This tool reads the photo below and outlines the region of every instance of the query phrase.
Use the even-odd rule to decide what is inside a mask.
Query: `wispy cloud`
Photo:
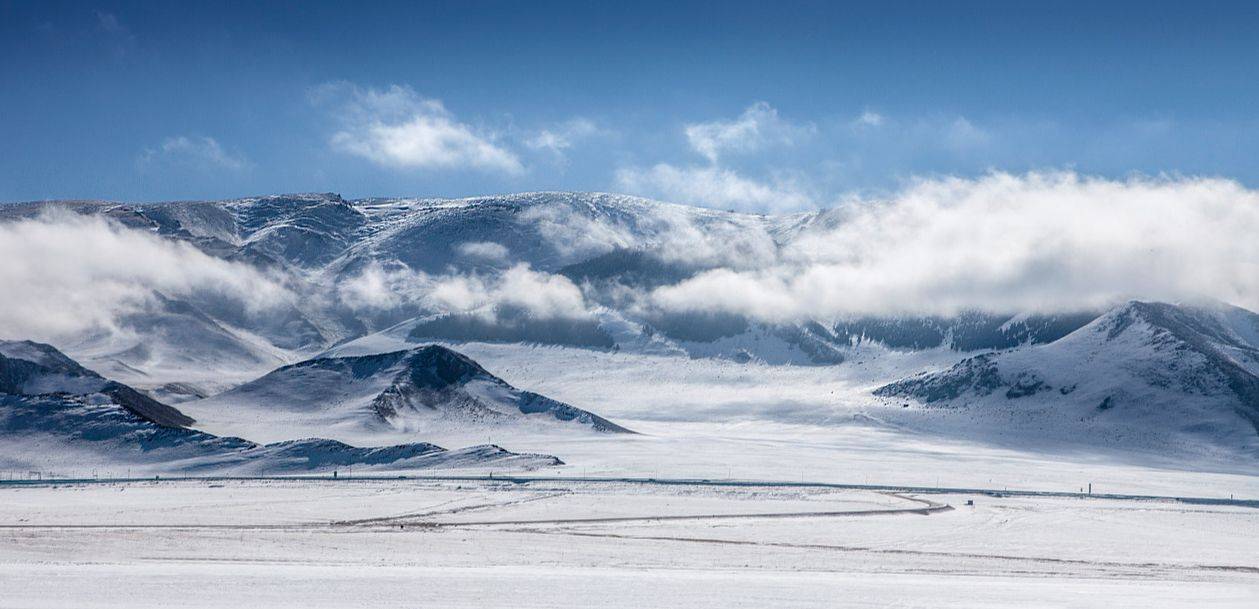
[[[867,110],[851,121],[851,124],[856,127],[878,127],[883,125],[885,121],[885,117],[881,114],[870,110]]]
[[[248,169],[251,165],[247,158],[239,153],[228,152],[215,138],[204,136],[184,136],[167,137],[158,147],[146,149],[141,155],[140,160],[141,164],[146,166],[157,164],[187,168],[205,172],[220,170],[239,171]]]
[[[106,38],[114,54],[121,56],[127,55],[134,47],[136,40],[134,33],[119,18],[116,14],[98,10],[94,12],[96,19],[96,30]]]
[[[807,140],[818,131],[813,124],[794,124],[781,118],[776,109],[764,102],[756,102],[734,120],[719,120],[685,125],[683,130],[690,148],[708,161],[707,165],[680,166],[666,163],[659,163],[648,168],[630,166],[618,169],[615,174],[616,187],[629,192],[689,204],[746,211],[771,212],[795,211],[815,207],[814,201],[796,173],[768,169],[768,177],[752,178],[724,165],[725,156],[747,155],[770,146],[790,146]]]
[[[714,166],[697,166],[679,167],[667,164],[658,164],[646,169],[629,167],[618,170],[616,174],[617,187],[627,192],[642,194],[676,202],[741,211],[768,211],[775,212],[796,211],[813,207],[813,200],[799,184],[780,178],[767,183],[744,177],[734,171]]]
[[[575,118],[554,127],[542,129],[525,139],[525,145],[532,149],[546,151],[556,154],[562,154],[576,143],[600,133],[600,129],[593,121],[583,118]]]
[[[124,36],[131,36],[129,29],[123,25],[115,14],[102,11],[96,11],[97,23],[99,29],[104,32],[110,34]]]
[[[331,83],[315,89],[311,98],[318,103],[331,105],[339,127],[328,140],[334,150],[368,159],[381,166],[398,169],[449,170],[471,169],[510,174],[522,174],[524,168],[517,155],[497,143],[495,135],[460,121],[440,100],[422,97],[408,87],[395,85],[385,89],[362,88],[346,83]]]
[[[992,136],[985,130],[963,117],[959,117],[948,123],[944,131],[945,142],[949,146],[956,149],[969,149],[983,146],[989,143]]]
[[[791,145],[814,134],[817,128],[811,124],[796,125],[782,119],[774,108],[765,102],[757,102],[746,109],[737,119],[730,121],[719,120],[685,125],[684,131],[690,147],[716,165],[723,154],[751,152],[768,145]]]
[[[1010,146],[1003,140],[1013,134],[956,115],[902,118],[868,109],[854,115],[833,117],[820,123],[790,121],[767,102],[755,102],[737,117],[683,125],[687,149],[708,162],[684,164],[663,162],[648,166],[626,165],[614,171],[614,187],[632,193],[688,204],[755,212],[789,212],[828,207],[852,193],[888,192],[925,171],[930,175],[978,175],[1000,165],[1000,153]]]

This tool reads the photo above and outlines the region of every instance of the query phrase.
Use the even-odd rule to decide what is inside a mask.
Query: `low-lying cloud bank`
[[[885,200],[853,199],[824,212],[773,217],[720,215],[674,206],[650,207],[633,225],[560,203],[532,207],[517,218],[565,254],[581,251],[584,259],[614,250],[644,250],[675,268],[690,269],[664,285],[611,286],[598,282],[584,284],[525,266],[506,266],[513,253],[492,244],[475,244],[504,262],[502,274],[429,276],[364,274],[363,285],[377,285],[356,300],[396,304],[397,293],[433,311],[491,310],[497,306],[528,310],[538,317],[577,317],[605,305],[644,318],[673,313],[734,314],[770,323],[839,319],[867,315],[953,315],[967,310],[1002,314],[1094,311],[1130,298],[1181,301],[1208,298],[1259,310],[1259,194],[1234,181],[1214,178],[1146,177],[1113,180],[1057,172],[1016,175],[996,172],[976,179],[950,178],[921,179]]]
[[[591,312],[580,288],[566,277],[532,270],[528,264],[521,263],[496,273],[454,273],[435,275],[403,268],[386,269],[377,264],[368,266],[360,273],[338,285],[336,291],[340,302],[357,311],[407,308],[428,313],[475,313],[488,321],[494,321],[500,310],[520,311],[536,319],[579,319],[588,317]]]
[[[0,224],[0,284],[5,288],[0,303],[0,337],[52,341],[80,336],[85,332],[114,330],[119,316],[143,310],[161,295],[173,298],[200,297],[233,302],[248,311],[260,311],[289,302],[294,298],[283,282],[244,264],[232,263],[208,255],[185,243],[174,242],[143,231],[128,228],[101,217],[54,210],[35,218]]]
[[[817,217],[817,223],[786,243],[771,260],[749,270],[713,269],[681,283],[653,290],[649,301],[664,310],[734,312],[770,322],[870,314],[952,314],[964,310],[1003,312],[1052,312],[1098,308],[1126,298],[1177,300],[1206,297],[1259,309],[1259,194],[1231,180],[1205,178],[1140,178],[1109,180],[1062,173],[1015,175],[996,173],[977,179],[945,178],[918,181],[895,196],[881,201],[849,201]]]
[[[211,257],[193,247],[99,217],[65,212],[0,224],[0,337],[54,340],[100,329],[110,330],[120,317],[153,306],[157,294],[199,302],[230,302],[249,312],[301,302],[308,308],[336,309],[391,322],[422,314],[471,312],[490,323],[502,312],[540,320],[590,320],[613,308],[641,321],[671,314],[732,314],[763,322],[828,321],[863,315],[949,315],[972,310],[997,313],[1068,312],[1098,309],[1128,298],[1180,301],[1209,297],[1259,311],[1259,193],[1227,179],[1136,177],[1113,181],[1060,172],[919,180],[897,194],[881,200],[848,200],[824,212],[781,216],[730,215],[676,206],[640,206],[641,214],[604,214],[565,199],[526,208],[515,219],[563,260],[580,261],[617,251],[606,263],[637,265],[638,279],[625,283],[550,272],[495,241],[452,243],[462,261],[441,274],[426,274],[390,259],[372,262],[326,286],[303,283],[317,278],[289,276]],[[643,271],[662,275],[643,282]],[[644,254],[661,263],[644,264]]]
[[[918,180],[899,193],[881,200],[848,200],[827,211],[787,216],[719,216],[675,206],[649,207],[650,219],[636,218],[634,226],[559,203],[530,208],[516,220],[533,228],[556,251],[585,259],[614,250],[643,250],[690,276],[664,284],[610,287],[607,283],[584,284],[518,264],[511,267],[512,253],[497,244],[479,243],[469,248],[491,252],[503,271],[436,276],[372,268],[341,286],[343,301],[359,307],[417,305],[429,311],[524,309],[539,318],[583,317],[605,305],[643,318],[672,313],[734,314],[770,323],[839,319],[867,315],[953,315],[967,310],[1000,313],[1051,313],[1096,310],[1130,298],[1181,301],[1207,298],[1259,310],[1259,194],[1230,179],[1147,177],[1113,180],[1057,172],[1016,175],[997,172],[977,179],[943,178]]]

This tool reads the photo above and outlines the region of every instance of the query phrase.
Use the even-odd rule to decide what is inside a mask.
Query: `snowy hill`
[[[1000,435],[1021,436],[1031,443],[1060,441],[1171,450],[1205,444],[1255,454],[1259,445],[1259,314],[1223,305],[1198,307],[1135,301],[1113,309],[1079,330],[1049,344],[976,355],[944,371],[920,374],[876,389],[876,396],[911,399],[955,420],[954,426],[966,425]]]
[[[215,430],[239,430],[244,425],[259,427],[255,434],[296,433],[366,432],[422,434],[446,430],[507,427],[616,432],[629,431],[599,416],[531,392],[519,390],[497,378],[465,356],[441,346],[429,345],[402,351],[352,357],[322,357],[283,367],[228,392],[182,406]]]
[[[456,468],[486,466],[526,468],[558,464],[558,459],[543,455],[520,455],[489,445],[450,452],[427,442],[377,448],[358,448],[335,441],[313,438],[263,445],[235,437],[221,437],[188,428],[195,420],[122,384],[108,380],[84,368],[49,345],[26,341],[0,341],[0,441],[0,467],[45,471],[65,471],[84,466],[125,468],[143,472],[209,473],[304,472],[343,467],[405,469],[429,467]]]

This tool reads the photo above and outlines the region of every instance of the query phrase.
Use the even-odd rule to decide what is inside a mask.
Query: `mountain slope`
[[[287,352],[254,333],[230,327],[190,303],[154,293],[150,303],[143,310],[118,316],[113,329],[87,335],[59,345],[79,361],[114,378],[173,401],[179,401],[224,390],[291,360]]]
[[[183,427],[192,424],[193,420],[176,409],[161,403],[123,384],[108,380],[80,365],[51,346],[30,341],[0,341],[0,394],[23,395],[57,394],[80,395],[99,394],[110,399],[117,405],[139,418],[163,427]]]
[[[235,473],[320,471],[337,467],[386,467],[394,470],[427,467],[472,467],[492,464],[498,467],[533,467],[558,464],[560,460],[544,455],[519,455],[490,445],[451,452],[426,442],[376,448],[358,448],[334,441],[314,438],[262,445],[236,437],[221,437],[188,428],[193,419],[122,384],[107,379],[83,367],[49,345],[27,341],[0,341],[0,465],[5,467],[60,472],[85,467],[124,467],[138,472]]]
[[[1153,449],[1187,447],[1198,443],[1253,453],[1259,446],[1259,315],[1224,305],[1200,307],[1133,301],[1108,312],[1086,326],[1052,343],[977,355],[941,372],[927,373],[888,384],[874,391],[880,397],[913,399],[931,408],[954,412],[960,422],[1011,436],[1021,434],[1034,441],[1057,441],[1134,446]]]
[[[322,357],[286,366],[225,393],[182,406],[217,429],[233,429],[242,422],[261,424],[270,429],[300,430],[311,433],[425,433],[455,429],[529,428],[586,430],[600,432],[628,432],[624,428],[591,413],[531,392],[518,390],[489,373],[472,360],[443,346],[429,345],[401,351],[352,357]]]

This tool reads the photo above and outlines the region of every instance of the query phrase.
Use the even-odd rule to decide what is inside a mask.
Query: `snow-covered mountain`
[[[58,345],[75,356],[140,387],[179,401],[216,392],[282,364],[311,357],[331,346],[411,320],[413,340],[518,342],[657,352],[781,364],[838,364],[850,345],[873,341],[893,348],[921,349],[940,346],[969,351],[1052,341],[1089,322],[1096,312],[1053,316],[967,313],[952,317],[869,317],[771,325],[738,315],[662,310],[636,300],[646,291],[719,268],[742,268],[774,257],[844,220],[832,211],[770,217],[690,207],[613,194],[550,192],[455,199],[369,199],[348,201],[332,193],[267,196],[234,200],[135,204],[99,202],[49,202],[0,206],[0,221],[30,218],[52,207],[105,216],[131,227],[192,245],[214,257],[247,263],[281,278],[299,296],[292,303],[258,315],[206,297],[179,299],[156,293],[147,308],[118,321],[108,333]],[[531,310],[527,286],[494,284],[505,270],[522,266],[578,287],[584,310]],[[204,345],[194,354],[179,348],[183,343]],[[188,373],[205,370],[226,383]],[[453,297],[433,303],[432,291]]]
[[[361,356],[316,358],[280,368],[260,378],[213,397],[181,405],[212,430],[239,430],[246,424],[262,428],[255,434],[356,434],[428,434],[452,430],[524,428],[624,433],[628,430],[590,412],[509,385],[463,355],[442,346],[428,345],[401,351]]]
[[[492,445],[449,451],[430,443],[417,443],[364,449],[331,440],[310,438],[263,445],[239,438],[218,436],[189,428],[195,421],[177,409],[161,403],[125,385],[105,379],[48,345],[27,341],[0,341],[0,468],[66,472],[81,468],[124,468],[139,472],[209,473],[306,472],[348,467],[401,469],[483,467],[527,468],[559,464],[559,460],[545,455],[519,455]]]
[[[332,193],[267,196],[231,200],[133,204],[90,201],[0,205],[0,223],[32,218],[53,209],[106,218],[256,274],[253,280],[285,293],[262,307],[241,303],[213,288],[150,290],[96,329],[54,341],[58,348],[93,369],[194,415],[202,429],[277,442],[303,436],[424,439],[428,431],[546,425],[563,429],[615,430],[616,426],[588,412],[513,389],[461,356],[444,354],[449,362],[422,361],[439,353],[424,344],[498,343],[522,349],[558,348],[763,365],[857,366],[882,352],[930,352],[932,361],[960,361],[955,368],[899,381],[892,375],[871,380],[881,398],[918,400],[941,429],[970,424],[1024,435],[1029,425],[1043,437],[1077,437],[1108,443],[1121,435],[1132,445],[1195,442],[1247,447],[1259,433],[1237,421],[1254,421],[1252,348],[1246,311],[1135,303],[1104,313],[1095,306],[1053,313],[964,311],[953,315],[881,314],[777,320],[714,309],[664,308],[651,298],[652,292],[710,272],[757,270],[767,260],[809,259],[848,218],[841,210],[770,216],[689,207],[612,194],[551,192],[456,199],[345,199]],[[430,386],[412,376],[452,363],[468,379]],[[1111,336],[1117,318],[1141,319]]]
[[[1028,443],[1069,442],[1159,449],[1208,445],[1253,453],[1259,450],[1259,315],[1227,305],[1190,306],[1134,301],[1112,309],[1085,326],[1052,343],[980,354],[966,359],[947,370],[925,373],[889,384],[874,391],[878,396],[911,400],[952,420],[954,426],[964,425],[987,433],[1021,438]]]

